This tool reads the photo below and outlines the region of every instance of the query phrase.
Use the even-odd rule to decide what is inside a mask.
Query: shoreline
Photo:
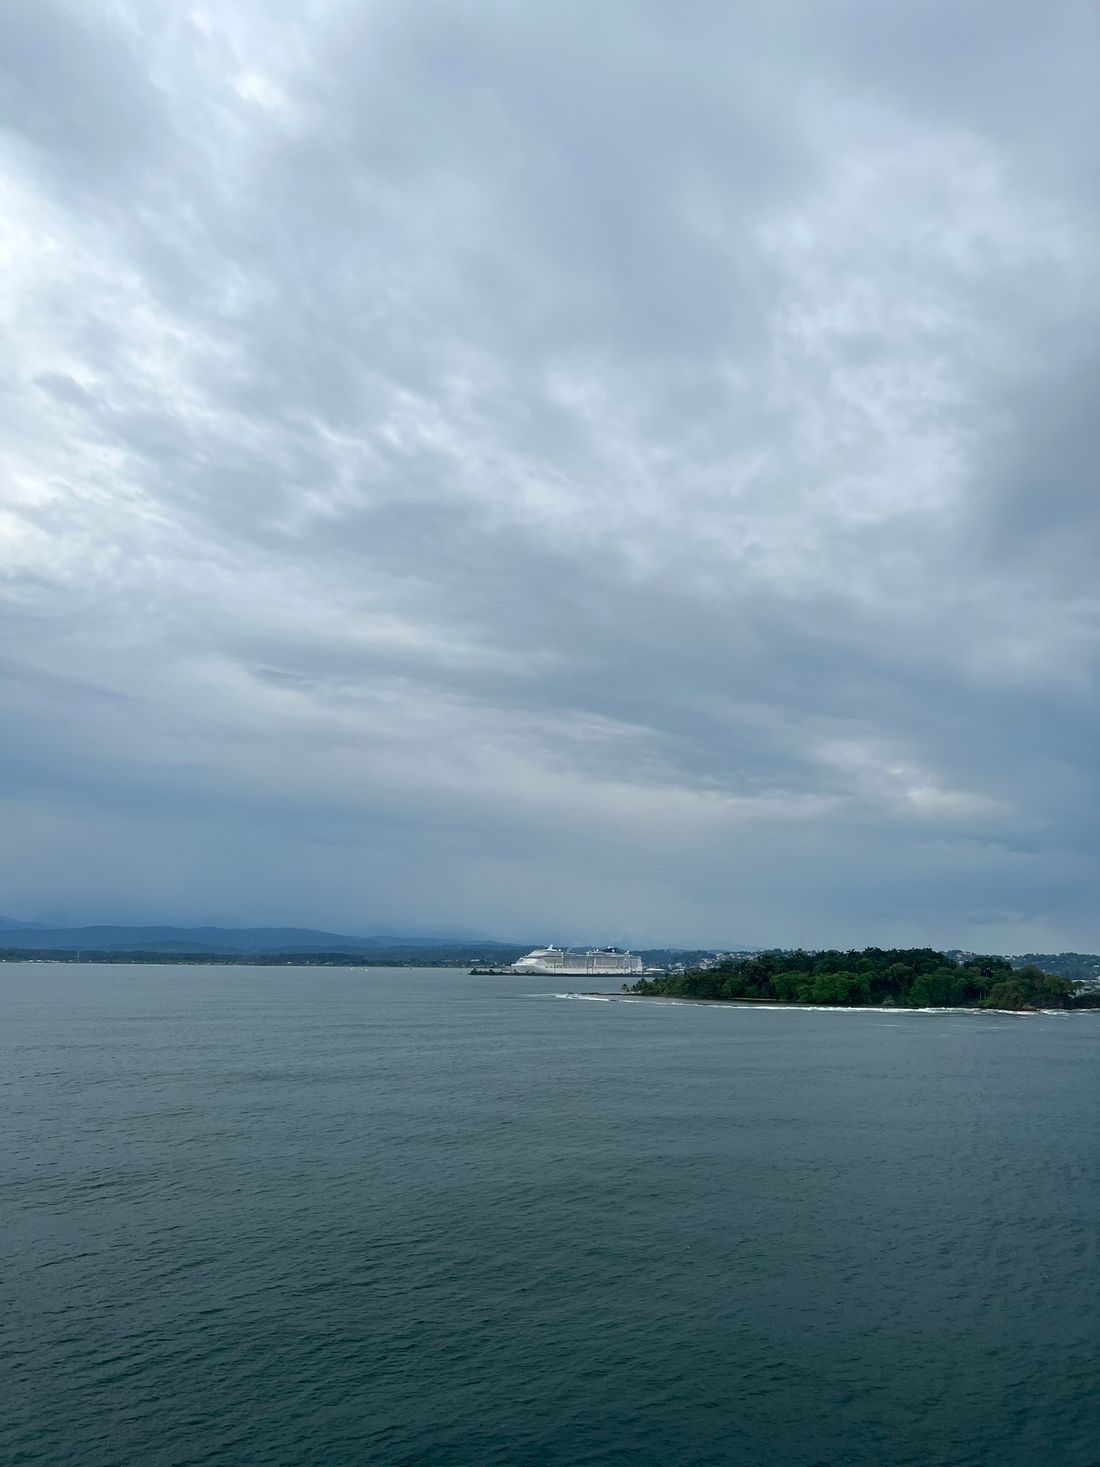
[[[465,963],[433,963],[425,961],[400,960],[376,961],[356,959],[352,961],[330,961],[286,959],[278,956],[253,959],[246,955],[214,958],[187,956],[180,958],[160,956],[113,958],[108,955],[98,955],[90,957],[0,957],[0,965],[44,965],[119,967],[213,967],[299,968],[362,971],[373,969],[430,969],[459,974],[467,972]]]
[[[774,999],[758,998],[719,999],[663,994],[639,994],[622,990],[613,992],[601,991],[581,991],[581,996],[585,997],[627,1000],[646,1000],[728,1006],[739,1004],[765,1004],[775,1007],[822,1007],[798,1001],[782,1002]],[[857,1007],[856,1005],[834,1005],[834,1007]],[[858,1007],[872,1007],[863,1005]]]
[[[637,994],[629,992],[578,991],[558,996],[608,1001],[647,1002],[674,1004],[688,1004],[729,1008],[741,1006],[763,1006],[774,1010],[791,1009],[882,1014],[987,1014],[1056,1015],[1076,1013],[1100,1012],[1092,1006],[1049,1008],[1026,1006],[1014,1009],[985,1007],[980,1005],[934,1006],[911,1007],[902,1005],[864,1004],[827,1004],[796,1000],[784,1001],[771,998],[752,998],[720,999],[662,994]]]

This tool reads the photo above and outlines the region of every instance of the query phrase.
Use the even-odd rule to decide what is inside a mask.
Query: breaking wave
[[[974,1017],[997,1016],[1025,1019],[1037,1017],[1072,1018],[1070,1011],[1062,1009],[1051,1009],[1023,1011],[978,1009],[971,1007],[932,1006],[911,1008],[871,1005],[833,1005],[798,1003],[739,1002],[734,1000],[687,999],[660,995],[652,996],[586,993],[582,992],[557,992],[529,995],[535,997],[587,1002],[633,1004],[654,1007],[674,1006],[731,1010],[743,1013],[755,1011],[774,1012],[780,1011],[811,1012],[875,1016],[884,1020],[931,1015],[950,1015]]]

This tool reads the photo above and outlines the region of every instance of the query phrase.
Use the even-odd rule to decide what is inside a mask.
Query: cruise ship
[[[507,970],[513,973],[565,977],[584,976],[641,975],[644,969],[643,959],[629,952],[615,947],[589,949],[580,953],[552,946],[538,948],[518,960]]]

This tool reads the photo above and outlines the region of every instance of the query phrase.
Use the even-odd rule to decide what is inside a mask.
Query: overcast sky
[[[319,924],[345,931],[458,927],[510,938],[701,944],[920,942],[994,950],[1100,949],[1100,642],[1099,8],[1088,0],[599,0],[1,0],[2,217],[0,912],[17,919]]]

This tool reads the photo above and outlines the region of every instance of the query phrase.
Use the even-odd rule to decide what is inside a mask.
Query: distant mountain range
[[[367,963],[413,962],[428,965],[482,960],[507,965],[533,944],[499,941],[460,931],[451,933],[396,931],[367,935],[351,935],[298,927],[262,927],[248,928],[115,925],[111,924],[61,927],[0,917],[0,950],[10,958],[22,952],[69,956],[89,953],[145,955],[151,960],[180,961],[179,955],[190,955],[199,961],[232,960],[234,954],[255,963],[258,955],[281,956],[288,960],[311,961],[329,953],[337,964],[361,957]],[[1014,968],[1035,962],[1046,971],[1095,986],[1100,984],[1100,959],[1096,954],[1067,953],[1011,955]],[[659,966],[697,962],[710,955],[711,949],[635,949],[646,962]]]
[[[411,948],[448,948],[474,946],[488,950],[516,945],[456,935],[413,936],[407,933],[358,936],[305,928],[246,928],[98,925],[75,927],[54,927],[0,918],[0,947],[7,949],[36,950],[48,949],[157,952],[220,953],[371,952],[378,949]]]

